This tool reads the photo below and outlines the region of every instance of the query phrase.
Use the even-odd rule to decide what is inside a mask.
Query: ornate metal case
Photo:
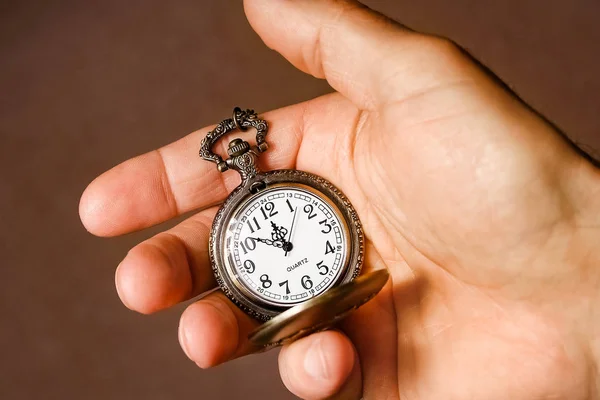
[[[345,264],[337,280],[332,288],[351,281],[359,275],[363,261],[364,251],[364,237],[361,223],[353,206],[341,191],[323,178],[306,172],[295,170],[278,170],[267,172],[261,172],[256,165],[259,154],[267,150],[268,146],[265,138],[268,127],[266,121],[258,119],[254,111],[235,108],[232,118],[224,120],[203,139],[201,146],[200,155],[203,159],[216,163],[219,171],[223,172],[230,168],[239,172],[242,179],[241,183],[227,198],[215,217],[210,237],[210,256],[213,270],[218,284],[227,297],[248,314],[261,321],[267,321],[289,308],[269,304],[246,290],[235,270],[226,258],[225,239],[227,223],[243,205],[261,192],[277,186],[294,187],[315,192],[339,212],[344,222],[343,232],[349,245]],[[247,142],[237,139],[230,142],[228,149],[229,159],[225,160],[211,150],[214,144],[224,135],[236,129],[244,131],[251,127],[256,129],[256,147],[252,148]]]

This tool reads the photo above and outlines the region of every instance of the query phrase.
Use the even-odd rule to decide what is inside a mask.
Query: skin
[[[262,169],[295,168],[319,174],[345,191],[360,214],[368,240],[366,269],[387,268],[393,276],[379,296],[347,319],[340,330],[314,334],[281,349],[280,368],[283,381],[292,393],[307,399],[476,399],[599,399],[598,356],[600,257],[600,173],[558,131],[504,88],[451,42],[411,31],[351,1],[315,0],[247,0],[244,4],[249,22],[262,39],[299,69],[329,82],[335,93],[261,115],[270,122],[270,149],[262,158]],[[213,165],[197,159],[196,148],[210,126],[158,150],[127,161],[96,178],[82,194],[80,217],[90,233],[112,237],[148,227],[195,209],[197,213],[175,227],[133,247],[116,270],[118,294],[128,308],[150,314],[215,288],[208,258],[208,234],[217,206],[240,181],[236,173],[219,174]],[[254,352],[245,337],[257,324],[229,302],[218,290],[191,304],[182,316],[178,334],[185,353],[203,369]]]

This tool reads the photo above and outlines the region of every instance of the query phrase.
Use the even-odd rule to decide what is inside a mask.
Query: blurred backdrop
[[[0,318],[0,399],[290,399],[277,374],[275,352],[249,357],[203,372],[185,357],[177,343],[177,324],[184,305],[153,316],[140,316],[122,307],[113,285],[114,269],[129,248],[162,227],[114,239],[93,238],[82,228],[77,215],[79,194],[96,175],[131,156],[146,152],[230,115],[232,106],[255,108],[259,112],[315,97],[331,90],[326,84],[301,74],[262,44],[246,22],[240,0],[132,0],[74,1],[0,0]],[[600,3],[594,0],[548,1],[518,0],[489,1],[473,0],[371,0],[366,3],[413,28],[450,37],[462,45],[498,75],[525,100],[587,149],[600,148],[600,23]]]

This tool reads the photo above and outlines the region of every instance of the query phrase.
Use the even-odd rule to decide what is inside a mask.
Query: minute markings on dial
[[[267,301],[277,304],[293,304],[307,300],[322,293],[338,279],[346,258],[344,250],[345,239],[341,217],[325,199],[304,190],[290,189],[268,191],[256,197],[241,208],[228,231],[232,240],[228,246],[232,252],[231,263],[239,273],[239,280],[255,295]],[[294,242],[293,251],[287,253],[283,246],[286,242]],[[303,259],[308,260],[297,265]]]

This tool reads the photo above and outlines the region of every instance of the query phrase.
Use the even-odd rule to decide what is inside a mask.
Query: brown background
[[[325,84],[297,72],[276,54],[264,47],[245,20],[240,1],[159,0],[39,1],[0,0],[0,247],[2,251],[0,283],[0,399],[42,399],[228,399],[289,398],[277,374],[275,353],[250,357],[207,371],[198,370],[178,348],[176,329],[183,306],[149,317],[139,316],[120,305],[113,286],[114,269],[129,247],[152,234],[148,231],[116,239],[97,239],[86,233],[77,218],[78,199],[86,184],[102,171],[127,158],[169,142],[193,130],[226,117],[234,104],[263,111],[321,95],[330,90]],[[579,142],[599,148],[600,60],[600,3],[594,0],[534,1],[511,0],[495,1],[468,0],[370,1],[366,3],[414,28],[452,37],[488,66],[526,100]]]

